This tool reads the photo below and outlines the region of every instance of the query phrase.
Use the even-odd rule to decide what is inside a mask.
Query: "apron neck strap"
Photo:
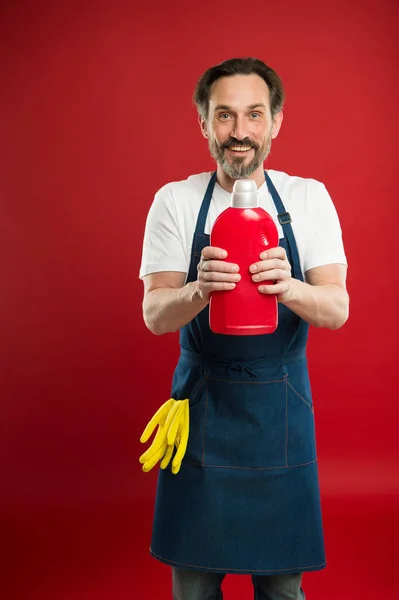
[[[195,230],[195,234],[204,234],[206,221],[213,193],[214,188],[216,181],[216,171],[212,175],[208,185],[206,191],[198,216]]]
[[[271,195],[277,211],[279,223],[282,227],[291,255],[293,265],[293,276],[301,281],[304,280],[301,268],[297,246],[291,224],[291,216],[286,210],[282,201],[275,187],[266,171],[264,171],[267,185],[269,192]]]

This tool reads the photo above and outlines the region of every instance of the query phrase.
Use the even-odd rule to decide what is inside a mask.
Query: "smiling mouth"
[[[229,146],[231,147],[228,147],[228,150],[235,152],[246,152],[252,149],[252,147],[241,146],[237,147],[233,146]]]

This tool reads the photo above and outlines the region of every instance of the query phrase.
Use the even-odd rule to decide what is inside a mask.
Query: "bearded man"
[[[264,163],[282,126],[284,91],[279,75],[265,63],[255,58],[235,58],[209,68],[198,81],[194,96],[202,135],[208,140],[210,152],[217,165],[215,173],[198,173],[183,181],[169,183],[157,192],[147,218],[140,276],[145,284],[143,312],[146,325],[157,336],[179,330],[181,352],[172,383],[172,398],[179,400],[189,399],[190,431],[187,449],[178,474],[168,468],[159,471],[151,554],[172,567],[174,600],[214,600],[222,598],[221,582],[227,573],[252,575],[255,597],[259,600],[297,600],[305,598],[301,585],[303,573],[322,569],[326,566],[320,500],[313,405],[307,368],[306,347],[309,325],[337,330],[347,321],[349,301],[346,286],[346,260],[338,216],[325,186],[314,179],[295,177],[276,170],[264,170]],[[278,328],[272,335],[244,336],[218,335],[209,330],[209,295],[240,286],[240,266],[229,262],[225,249],[210,247],[209,234],[216,218],[228,205],[235,180],[244,178],[256,181],[260,205],[272,216],[279,231],[279,247],[265,251],[249,269],[260,294],[276,294],[279,305]]]

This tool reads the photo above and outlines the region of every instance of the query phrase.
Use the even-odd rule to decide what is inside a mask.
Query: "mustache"
[[[243,140],[238,140],[235,138],[230,138],[220,147],[223,149],[233,147],[231,146],[238,147],[250,147],[256,149],[258,149],[258,145],[256,144],[248,138],[244,138]]]

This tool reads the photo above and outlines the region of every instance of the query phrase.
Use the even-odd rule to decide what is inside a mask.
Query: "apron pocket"
[[[186,396],[189,398],[189,410],[190,418],[189,437],[185,456],[183,460],[186,461],[197,464],[202,464],[203,454],[203,435],[205,419],[205,402],[203,401],[205,394],[204,395],[205,385],[205,376],[201,375],[192,389],[191,393]]]
[[[311,396],[306,396],[303,390],[307,385],[301,385],[301,391],[293,387],[292,383],[298,384],[296,376],[291,377],[286,375],[280,379],[268,381],[250,380],[234,380],[211,377],[201,374],[189,395],[190,421],[189,439],[184,461],[202,466],[250,469],[265,469],[293,467],[316,461],[314,417]]]
[[[287,396],[285,379],[270,381],[236,381],[211,378],[207,378],[205,391],[205,413],[204,417],[202,463],[204,466],[261,469],[286,466],[287,440]]]
[[[288,419],[287,460],[287,466],[293,466],[305,464],[316,460],[315,428],[313,406],[310,391],[306,381],[302,382],[301,389],[294,387],[293,382],[297,387],[298,383],[295,377],[287,376]]]

